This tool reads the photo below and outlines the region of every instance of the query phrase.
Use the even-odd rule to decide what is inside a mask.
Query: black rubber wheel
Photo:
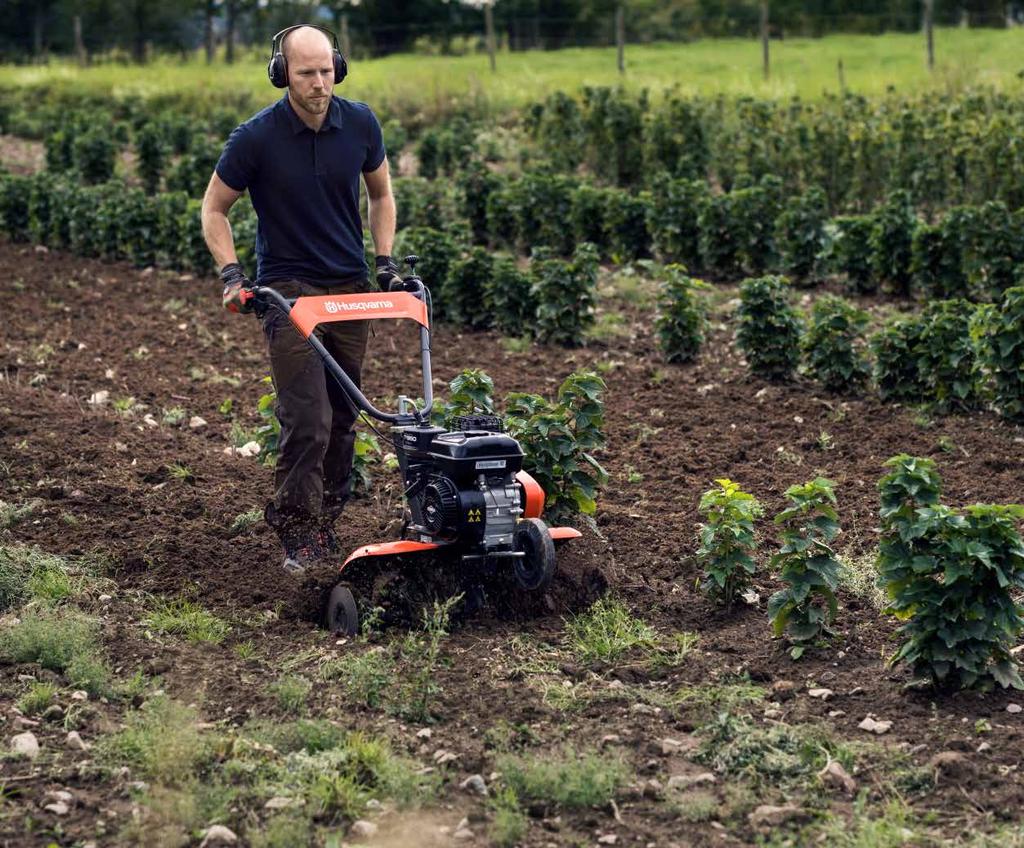
[[[556,562],[554,544],[547,526],[538,518],[527,518],[518,522],[514,534],[514,547],[516,551],[522,551],[526,556],[514,559],[514,576],[519,587],[524,590],[532,591],[545,588],[550,582],[555,572]]]
[[[338,584],[333,589],[330,595],[326,611],[325,622],[327,629],[333,634],[341,636],[353,637],[359,633],[359,622],[358,609],[353,594],[349,588],[342,584]]]

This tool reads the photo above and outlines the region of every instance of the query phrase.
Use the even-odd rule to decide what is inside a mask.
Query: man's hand
[[[230,263],[221,269],[220,276],[224,285],[222,302],[224,307],[233,313],[248,313],[253,311],[253,297],[250,291],[253,283],[246,277],[239,263]]]
[[[390,290],[392,285],[396,283],[401,284],[402,278],[399,272],[399,266],[390,255],[377,255],[375,259],[376,277],[379,289],[386,292]]]

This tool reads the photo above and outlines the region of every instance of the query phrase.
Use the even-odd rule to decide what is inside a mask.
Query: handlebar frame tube
[[[328,371],[334,378],[356,408],[376,419],[397,426],[428,425],[433,404],[430,339],[430,329],[420,324],[420,344],[424,407],[409,413],[390,413],[377,409],[356,385],[327,349],[313,331],[305,339],[322,359]],[[250,291],[258,304],[262,300],[267,307],[275,306],[286,315],[290,314],[296,299],[287,299],[272,287],[255,285]],[[420,280],[415,279],[416,288],[411,291],[418,299],[423,300],[425,288]]]

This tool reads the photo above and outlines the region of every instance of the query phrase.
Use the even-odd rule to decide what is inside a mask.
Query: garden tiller
[[[351,553],[339,568],[342,576],[355,565],[435,552],[448,561],[483,575],[510,574],[519,590],[534,591],[547,587],[555,572],[555,543],[582,535],[570,527],[548,527],[541,518],[546,493],[522,467],[524,453],[516,439],[503,432],[501,418],[489,414],[455,417],[453,431],[431,424],[432,390],[430,347],[430,293],[414,270],[417,257],[406,258],[412,273],[388,292],[300,297],[289,301],[273,288],[255,285],[251,293],[258,310],[280,308],[317,352],[356,410],[389,425],[408,507],[401,540],[364,545]],[[319,323],[387,318],[410,319],[419,324],[423,394],[422,406],[400,394],[397,413],[378,410],[356,386],[314,332]],[[352,636],[358,631],[358,607],[347,580],[332,587],[325,614],[325,625],[333,632]]]

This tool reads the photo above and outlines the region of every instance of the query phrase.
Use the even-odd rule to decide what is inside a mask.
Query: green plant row
[[[184,191],[173,191],[150,197],[140,188],[130,188],[116,178],[96,185],[84,185],[76,179],[43,172],[30,176],[8,175],[0,176],[0,222],[5,233],[14,241],[28,241],[70,251],[83,256],[129,261],[138,266],[157,265],[197,273],[212,273],[212,260],[203,237],[200,219],[200,200],[192,198]],[[256,219],[250,205],[243,201],[232,210],[232,224],[240,260],[251,267],[255,242]]]
[[[999,304],[973,304],[961,298],[929,302],[920,313],[895,316],[867,340],[865,336],[869,315],[836,295],[824,295],[815,301],[808,320],[791,304],[790,287],[784,277],[749,278],[741,285],[736,340],[754,374],[779,381],[792,377],[802,362],[804,371],[832,392],[848,392],[863,388],[871,379],[882,400],[930,404],[940,413],[981,408],[990,405],[1006,418],[1016,421],[1024,420],[1024,287],[1007,288]]]
[[[881,288],[898,296],[965,297],[975,300],[994,300],[1024,276],[1024,209],[1013,213],[1003,201],[952,209],[935,224],[926,223],[915,211],[910,194],[900,189],[886,194],[880,204],[865,214],[830,217],[826,196],[819,186],[810,186],[802,194],[786,196],[781,178],[768,174],[755,183],[744,176],[727,192],[715,192],[703,181],[657,173],[646,190],[599,187],[574,175],[536,170],[520,174],[495,172],[482,162],[472,159],[450,181],[408,177],[393,180],[400,225],[441,229],[467,226],[474,243],[526,253],[540,246],[566,256],[583,240],[597,245],[601,258],[621,263],[651,256],[723,279],[781,271],[803,285],[813,285],[827,275],[840,275],[853,293],[873,293]]]
[[[915,676],[913,682],[948,688],[990,688],[995,684],[1024,690],[1024,684],[1011,651],[1024,631],[1024,615],[1017,601],[1024,586],[1024,546],[1019,529],[1024,506],[975,504],[959,511],[940,504],[941,483],[932,460],[901,454],[884,463],[888,471],[879,482],[882,534],[877,561],[877,583],[890,600],[884,612],[897,617],[902,641],[889,663],[908,663]],[[787,638],[792,658],[798,659],[807,649],[828,643],[837,614],[840,564],[832,546],[840,531],[834,484],[820,477],[786,489],[787,506],[774,517],[782,540],[769,565],[784,586],[769,598],[767,611],[775,636]],[[758,569],[755,521],[763,513],[759,501],[730,480],[722,479],[702,496],[698,510],[706,519],[700,528],[697,560],[702,569],[704,595],[727,606],[749,589]]]

